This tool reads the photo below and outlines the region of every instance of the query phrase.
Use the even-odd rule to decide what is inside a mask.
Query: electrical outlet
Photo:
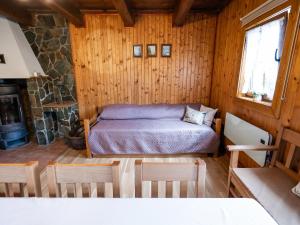
[[[0,64],[5,64],[6,63],[5,60],[4,54],[0,54]]]
[[[261,139],[260,138],[260,143],[265,144],[265,140]]]

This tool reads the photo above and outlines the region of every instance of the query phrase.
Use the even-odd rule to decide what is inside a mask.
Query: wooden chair
[[[292,194],[291,190],[300,180],[300,134],[290,129],[281,127],[279,128],[275,146],[258,145],[260,146],[234,145],[226,146],[231,153],[228,182],[228,195],[231,197],[244,197],[256,199],[275,219],[280,224],[300,224],[300,217],[294,215],[300,215],[300,203],[299,198]],[[268,167],[256,168],[238,168],[238,159],[240,151],[273,151],[272,159]]]
[[[84,197],[86,194],[90,197],[106,197],[108,192],[105,187],[105,183],[112,183],[113,187],[113,197],[120,197],[119,176],[119,161],[115,161],[111,164],[71,164],[53,163],[49,163],[47,167],[48,184],[49,194],[50,197],[63,197],[65,194],[69,197]]]
[[[158,181],[166,181],[166,193],[165,197],[173,197],[173,192],[172,187],[174,181],[180,181],[180,197],[187,197],[187,191],[188,181],[195,182],[195,197],[205,197],[205,187],[206,167],[206,163],[202,160],[198,160],[194,163],[169,163],[147,162],[142,162],[140,159],[135,162],[135,197],[142,197],[142,181],[151,181],[151,197],[158,197]]]
[[[38,161],[31,161],[33,162],[21,163],[10,163],[0,164],[0,183],[2,187],[3,193],[1,190],[1,196],[10,197],[41,197],[41,190],[40,179],[38,169]]]

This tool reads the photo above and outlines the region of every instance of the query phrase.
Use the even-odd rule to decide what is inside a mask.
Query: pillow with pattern
[[[186,111],[184,116],[183,121],[195,124],[202,125],[204,121],[205,113],[191,108],[188,106],[186,106]]]
[[[292,191],[296,196],[300,197],[300,181],[292,190]]]
[[[204,112],[205,113],[204,124],[211,127],[216,113],[217,113],[218,109],[215,109],[207,107],[203,105],[201,105],[200,110],[200,112]]]

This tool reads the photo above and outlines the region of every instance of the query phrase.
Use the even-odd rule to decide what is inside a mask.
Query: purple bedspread
[[[173,119],[147,119],[99,120],[95,126],[91,129],[88,140],[91,150],[95,154],[156,154],[161,153],[165,154],[186,153],[212,153],[217,152],[220,140],[212,128],[205,125],[197,125],[184,122],[179,119]]]
[[[101,114],[98,119],[105,120],[120,120],[129,119],[127,120],[134,119],[182,119],[184,115],[186,106],[187,104],[150,104],[146,105],[126,104],[115,104],[113,105],[109,105],[105,106]],[[198,110],[200,109],[201,104],[188,104],[192,108]]]

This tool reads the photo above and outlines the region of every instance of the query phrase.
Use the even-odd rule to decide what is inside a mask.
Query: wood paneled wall
[[[282,112],[282,117],[281,119],[284,124],[286,124],[291,127],[291,129],[295,130],[300,132],[300,31],[297,38],[297,39],[294,57],[293,58],[293,63],[290,76],[289,79],[286,97],[286,99],[284,102],[284,108]]]
[[[251,107],[247,104],[244,104],[236,99],[236,91],[239,74],[241,56],[243,47],[244,35],[241,26],[240,18],[242,17],[265,2],[267,0],[232,0],[229,4],[218,16],[216,41],[212,85],[211,102],[211,106],[219,108],[224,119],[226,112],[230,112],[259,127],[270,132],[275,136],[278,125],[283,124],[290,127],[295,130],[300,132],[300,35],[297,42],[287,89],[286,99],[282,102],[280,118],[276,120],[274,116],[263,113],[259,108]],[[243,152],[239,160],[243,166],[256,167],[256,163]]]
[[[249,108],[244,105],[239,104],[236,100],[236,85],[239,74],[241,55],[243,47],[244,36],[241,27],[240,18],[244,16],[251,11],[266,1],[264,0],[234,0],[218,15],[218,21],[216,43],[216,48],[214,62],[212,89],[211,98],[211,105],[220,109],[222,117],[224,118],[226,112],[230,112],[261,128],[269,131],[274,134],[276,133],[277,120],[273,117],[263,114],[254,108]]]
[[[115,103],[172,103],[201,102],[209,105],[210,98],[216,27],[217,15],[191,14],[183,27],[172,27],[172,14],[148,14],[138,15],[134,28],[125,28],[119,16],[110,14],[85,14],[86,28],[77,28],[70,24],[70,29],[73,53],[78,101],[81,118],[93,116],[97,106]],[[160,46],[163,42],[172,44],[172,58],[164,58],[160,56]],[[157,57],[151,58],[146,57],[146,44],[157,44]],[[134,44],[143,44],[143,58],[134,58],[132,54]]]
[[[283,102],[281,109],[280,119],[277,119],[273,116],[262,113],[258,108],[250,107],[246,104],[242,104],[240,101],[236,100],[236,87],[238,79],[240,66],[241,55],[243,47],[243,42],[244,38],[241,26],[240,19],[242,17],[265,2],[267,0],[232,0],[229,5],[222,10],[218,17],[217,28],[213,75],[211,99],[211,106],[217,107],[220,109],[223,119],[226,112],[230,112],[261,128],[270,132],[274,135],[276,135],[277,126],[283,124],[290,127],[300,132],[300,65],[300,38],[299,36],[296,45],[294,57],[288,84],[286,98]],[[288,38],[292,38],[290,34]]]

